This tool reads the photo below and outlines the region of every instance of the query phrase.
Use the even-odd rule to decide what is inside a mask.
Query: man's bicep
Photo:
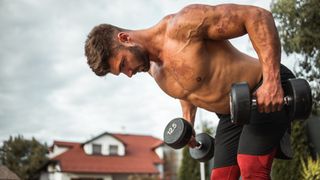
[[[185,7],[179,12],[174,16],[172,25],[176,28],[173,29],[179,30],[179,36],[184,34],[189,38],[191,37],[200,39],[206,39],[219,40],[228,39],[240,36],[246,34],[246,30],[244,22],[245,17],[244,16],[246,10],[246,6],[231,4],[226,4],[214,6],[208,5],[204,5],[194,4]]]
[[[255,29],[255,23],[259,22],[265,17],[269,17],[271,13],[265,9],[253,6],[246,5],[228,4],[224,4],[215,6],[194,4],[185,7],[181,11],[174,15],[170,23],[175,31],[174,36],[185,37],[189,38],[205,39],[220,40],[229,39],[241,36],[248,33],[248,29],[249,30]]]
[[[206,32],[205,37],[206,35],[208,39],[219,40],[229,39],[241,36],[247,33],[245,26],[245,7],[240,5],[230,4],[224,4],[226,5],[211,6],[209,12],[207,16],[206,27]]]

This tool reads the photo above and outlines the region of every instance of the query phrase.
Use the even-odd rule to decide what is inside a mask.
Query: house
[[[126,134],[110,133],[106,132],[83,143],[55,141],[50,149],[49,157],[49,161],[43,168],[40,174],[40,180],[126,180],[134,176],[149,176],[156,177],[156,179],[163,179],[165,167],[164,160],[164,153],[172,151],[167,148],[161,140],[151,136]]]
[[[20,179],[16,174],[9,170],[6,166],[2,165],[0,165],[0,180],[20,180]]]

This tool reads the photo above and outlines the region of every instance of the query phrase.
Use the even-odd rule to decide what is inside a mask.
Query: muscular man
[[[139,72],[148,72],[155,80],[161,89],[170,96],[180,100],[184,118],[193,125],[197,107],[203,108],[209,111],[217,113],[220,118],[216,136],[214,168],[210,179],[238,179],[241,171],[242,179],[270,179],[271,164],[274,156],[280,154],[280,142],[286,137],[285,132],[290,128],[290,123],[282,109],[283,99],[282,81],[293,76],[289,70],[280,64],[281,49],[279,39],[273,18],[271,13],[258,7],[232,4],[225,4],[216,6],[204,5],[189,5],[177,13],[166,16],[157,24],[150,28],[141,30],[132,30],[124,29],[107,24],[97,25],[89,34],[85,46],[85,52],[90,68],[99,76],[103,76],[109,73],[116,75],[123,73],[130,77]],[[232,83],[246,81],[257,98],[259,112],[252,112],[251,124],[242,126],[233,125],[230,121],[229,93]],[[258,55],[258,59],[249,56],[237,50],[228,40],[243,35],[247,33]],[[188,144],[192,146],[192,141]]]

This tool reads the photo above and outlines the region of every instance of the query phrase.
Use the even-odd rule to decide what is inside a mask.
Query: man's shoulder
[[[192,4],[187,6],[186,6],[181,9],[177,12],[172,14],[166,15],[161,21],[169,23],[182,23],[195,16],[198,16],[197,12],[199,11],[203,11],[209,8],[210,7],[214,7],[212,6],[201,4]]]
[[[168,15],[162,19],[166,22],[166,31],[167,36],[173,39],[185,39],[185,38],[189,39],[190,33],[190,31],[193,31],[200,30],[202,25],[203,25],[203,21],[206,17],[203,14],[203,9],[208,5],[194,4],[186,6],[179,11],[177,13]]]

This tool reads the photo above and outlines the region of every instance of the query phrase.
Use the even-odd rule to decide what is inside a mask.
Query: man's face
[[[132,46],[128,47],[123,47],[115,53],[115,57],[114,55],[109,61],[110,67],[110,72],[115,75],[120,75],[118,74],[123,73],[125,74],[129,77],[131,77],[137,73],[138,72],[146,72],[150,69],[150,64],[147,53],[143,51],[143,49],[137,46]]]

